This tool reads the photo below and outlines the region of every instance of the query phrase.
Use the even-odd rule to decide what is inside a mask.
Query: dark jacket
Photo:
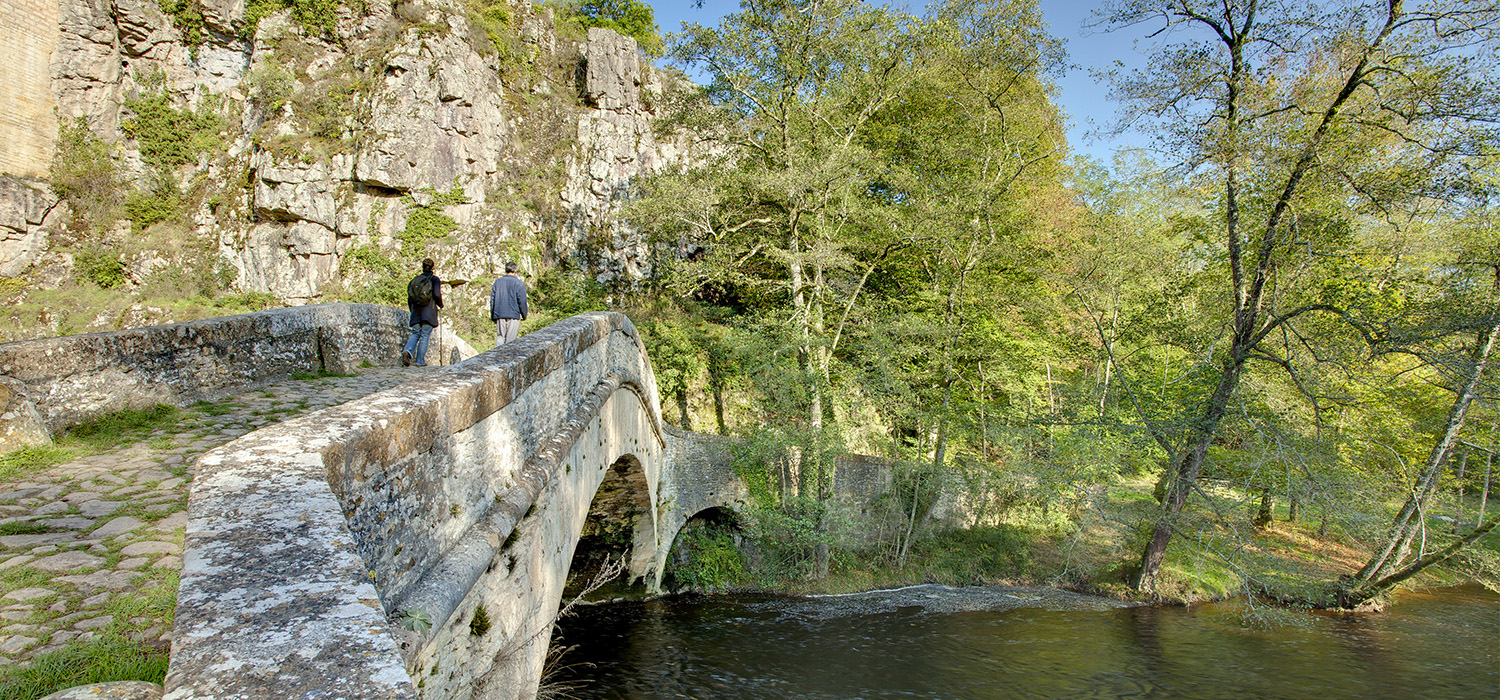
[[[490,300],[490,315],[492,321],[502,319],[526,319],[528,314],[526,285],[519,278],[513,275],[507,274],[497,279],[492,285]]]
[[[409,325],[414,326],[420,324],[435,326],[439,325],[438,320],[438,309],[443,308],[440,279],[434,274],[426,274],[431,280],[433,287],[433,303],[422,306],[415,304],[409,293],[407,302],[410,315]]]

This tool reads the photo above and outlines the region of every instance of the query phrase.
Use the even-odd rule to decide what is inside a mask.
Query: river
[[[1176,607],[1118,607],[1112,602],[1045,589],[918,587],[891,592],[815,598],[744,595],[715,597],[689,596],[582,606],[561,625],[557,639],[571,647],[549,684],[577,699],[861,699],[894,698],[1003,700],[1135,698],[1200,700],[1347,699],[1497,700],[1500,696],[1500,597],[1475,585],[1407,593],[1387,612],[1368,615],[1248,610],[1240,603]]]

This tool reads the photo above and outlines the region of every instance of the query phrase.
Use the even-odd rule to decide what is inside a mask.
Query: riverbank
[[[965,529],[929,527],[901,557],[895,547],[879,542],[846,540],[833,546],[826,578],[812,578],[809,553],[799,559],[760,526],[760,519],[752,512],[737,526],[695,535],[684,545],[690,553],[668,571],[667,583],[690,582],[675,589],[725,593],[762,593],[810,596],[845,594],[931,584],[959,587],[1019,587],[1056,589],[1133,604],[1194,604],[1248,597],[1305,607],[1327,599],[1339,578],[1356,572],[1370,556],[1344,522],[1296,515],[1284,506],[1272,508],[1270,522],[1254,525],[1245,494],[1226,489],[1205,489],[1215,502],[1210,512],[1222,514],[1247,513],[1242,520],[1201,518],[1185,523],[1192,536],[1176,537],[1167,555],[1158,595],[1142,595],[1131,586],[1145,535],[1140,524],[1152,522],[1156,508],[1148,479],[1122,479],[1092,502],[1092,509],[1071,514],[1017,507],[990,525]],[[1476,546],[1474,556],[1429,571],[1411,582],[1411,587],[1444,586],[1472,582],[1500,589],[1500,537],[1488,537]],[[1389,522],[1385,514],[1364,514],[1364,523]],[[1446,527],[1445,521],[1434,518],[1430,527]]]

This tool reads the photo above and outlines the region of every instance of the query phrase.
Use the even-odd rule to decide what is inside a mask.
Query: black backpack
[[[408,302],[416,306],[426,306],[432,304],[434,300],[432,278],[423,272],[408,283]]]

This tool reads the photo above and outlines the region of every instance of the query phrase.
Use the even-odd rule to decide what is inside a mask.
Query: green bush
[[[114,252],[103,248],[92,248],[79,252],[75,257],[75,265],[79,276],[103,289],[113,289],[123,285],[126,279],[124,263],[118,258]]]
[[[138,234],[158,222],[181,219],[186,212],[187,204],[185,196],[169,173],[159,172],[155,175],[150,191],[137,192],[127,196],[125,203],[126,214],[132,223],[132,230]]]
[[[424,253],[427,241],[445,238],[459,227],[457,222],[442,211],[444,206],[469,202],[461,188],[456,185],[449,192],[443,193],[429,189],[424,192],[432,198],[429,204],[418,204],[410,194],[402,199],[408,208],[406,226],[396,237],[403,242],[403,253],[413,258],[421,257]]]
[[[274,59],[267,59],[251,70],[246,80],[249,90],[249,98],[252,104],[267,118],[273,119],[281,113],[292,94],[294,83],[294,77],[291,72]]]
[[[91,133],[82,117],[61,123],[56,148],[50,168],[51,184],[55,193],[68,204],[76,217],[75,222],[82,231],[102,233],[110,228],[118,218],[120,185],[112,159],[110,146]]]
[[[735,542],[736,531],[732,525],[694,524],[689,525],[679,537],[678,545],[686,555],[684,561],[667,572],[676,588],[704,591],[724,590],[744,581],[747,573],[742,555]]]
[[[246,39],[254,36],[258,23],[267,16],[290,8],[293,21],[308,33],[330,36],[335,32],[338,16],[338,11],[344,4],[343,0],[249,0],[246,9],[246,23],[242,34]]]
[[[213,112],[213,100],[207,100],[197,113],[173,108],[169,94],[163,89],[158,92],[125,100],[125,107],[133,116],[123,122],[122,129],[139,143],[142,160],[153,168],[169,169],[193,163],[200,154],[218,149],[222,142],[222,133],[226,127],[224,120]],[[148,77],[142,79],[149,84],[157,81]]]
[[[204,22],[202,12],[202,7],[199,0],[157,0],[160,8],[164,13],[171,17],[173,25],[181,32],[184,43],[191,47],[196,47],[204,41]]]

